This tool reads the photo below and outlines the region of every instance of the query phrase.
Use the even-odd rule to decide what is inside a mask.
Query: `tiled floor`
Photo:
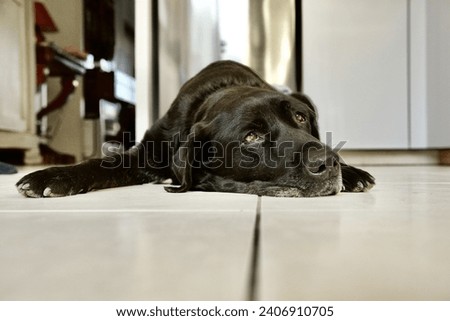
[[[167,194],[160,185],[147,185],[105,190],[66,198],[46,199],[26,199],[16,192],[14,184],[22,174],[0,177],[0,300],[61,300],[166,300],[235,300],[250,299],[273,300],[342,300],[349,299],[382,300],[400,299],[423,300],[450,300],[450,174],[450,167],[366,167],[377,179],[377,185],[371,192],[363,194],[342,194],[331,197],[300,199],[259,197],[251,195],[194,192],[183,194]]]

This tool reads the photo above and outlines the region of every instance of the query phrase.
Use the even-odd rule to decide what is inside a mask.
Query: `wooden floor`
[[[366,167],[377,179],[377,185],[371,192],[362,194],[340,194],[336,196],[309,199],[259,197],[252,195],[192,192],[183,194],[171,194],[164,191],[162,185],[147,185],[105,190],[71,197],[50,199],[27,199],[17,193],[13,184],[25,173],[0,176],[0,300],[349,300],[450,300],[450,167]]]

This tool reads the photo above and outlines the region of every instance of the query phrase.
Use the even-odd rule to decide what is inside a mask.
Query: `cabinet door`
[[[26,73],[26,60],[25,13],[23,1],[4,0],[0,0],[0,68],[1,72],[0,79],[0,129],[21,132],[26,130],[27,96],[27,90],[25,77]]]
[[[345,149],[383,149],[408,147],[408,94],[407,77],[408,73],[407,62],[407,0],[303,0],[302,14],[303,24],[303,89],[315,102],[319,110],[319,123],[323,140],[326,132],[331,132],[333,145],[346,140]]]
[[[437,1],[427,1],[426,15],[427,41],[427,50],[426,55],[427,59],[426,70],[427,82],[426,93],[427,99],[426,103],[427,107],[428,147],[433,148],[450,148],[450,58],[450,1],[446,0],[439,0]]]

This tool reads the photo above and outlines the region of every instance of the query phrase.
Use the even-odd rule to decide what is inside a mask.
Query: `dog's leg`
[[[341,163],[342,176],[343,182],[343,187],[342,192],[364,192],[369,190],[375,185],[375,181],[374,177],[365,171],[358,168]]]
[[[76,165],[70,166],[52,167],[31,173],[23,177],[16,185],[19,192],[25,196],[30,197],[55,197],[72,195],[86,192],[94,190],[122,186],[144,184],[152,181],[156,179],[155,170],[148,167],[145,160],[144,149],[136,147],[122,154],[118,154],[101,159],[91,159]]]

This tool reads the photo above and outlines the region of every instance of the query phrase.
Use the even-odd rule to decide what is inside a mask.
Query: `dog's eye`
[[[244,139],[245,141],[251,143],[249,142],[254,142],[258,140],[260,137],[256,132],[252,131],[248,133],[247,134]]]
[[[305,115],[300,112],[295,112],[295,116],[296,120],[300,123],[305,123],[306,121],[307,120]]]

